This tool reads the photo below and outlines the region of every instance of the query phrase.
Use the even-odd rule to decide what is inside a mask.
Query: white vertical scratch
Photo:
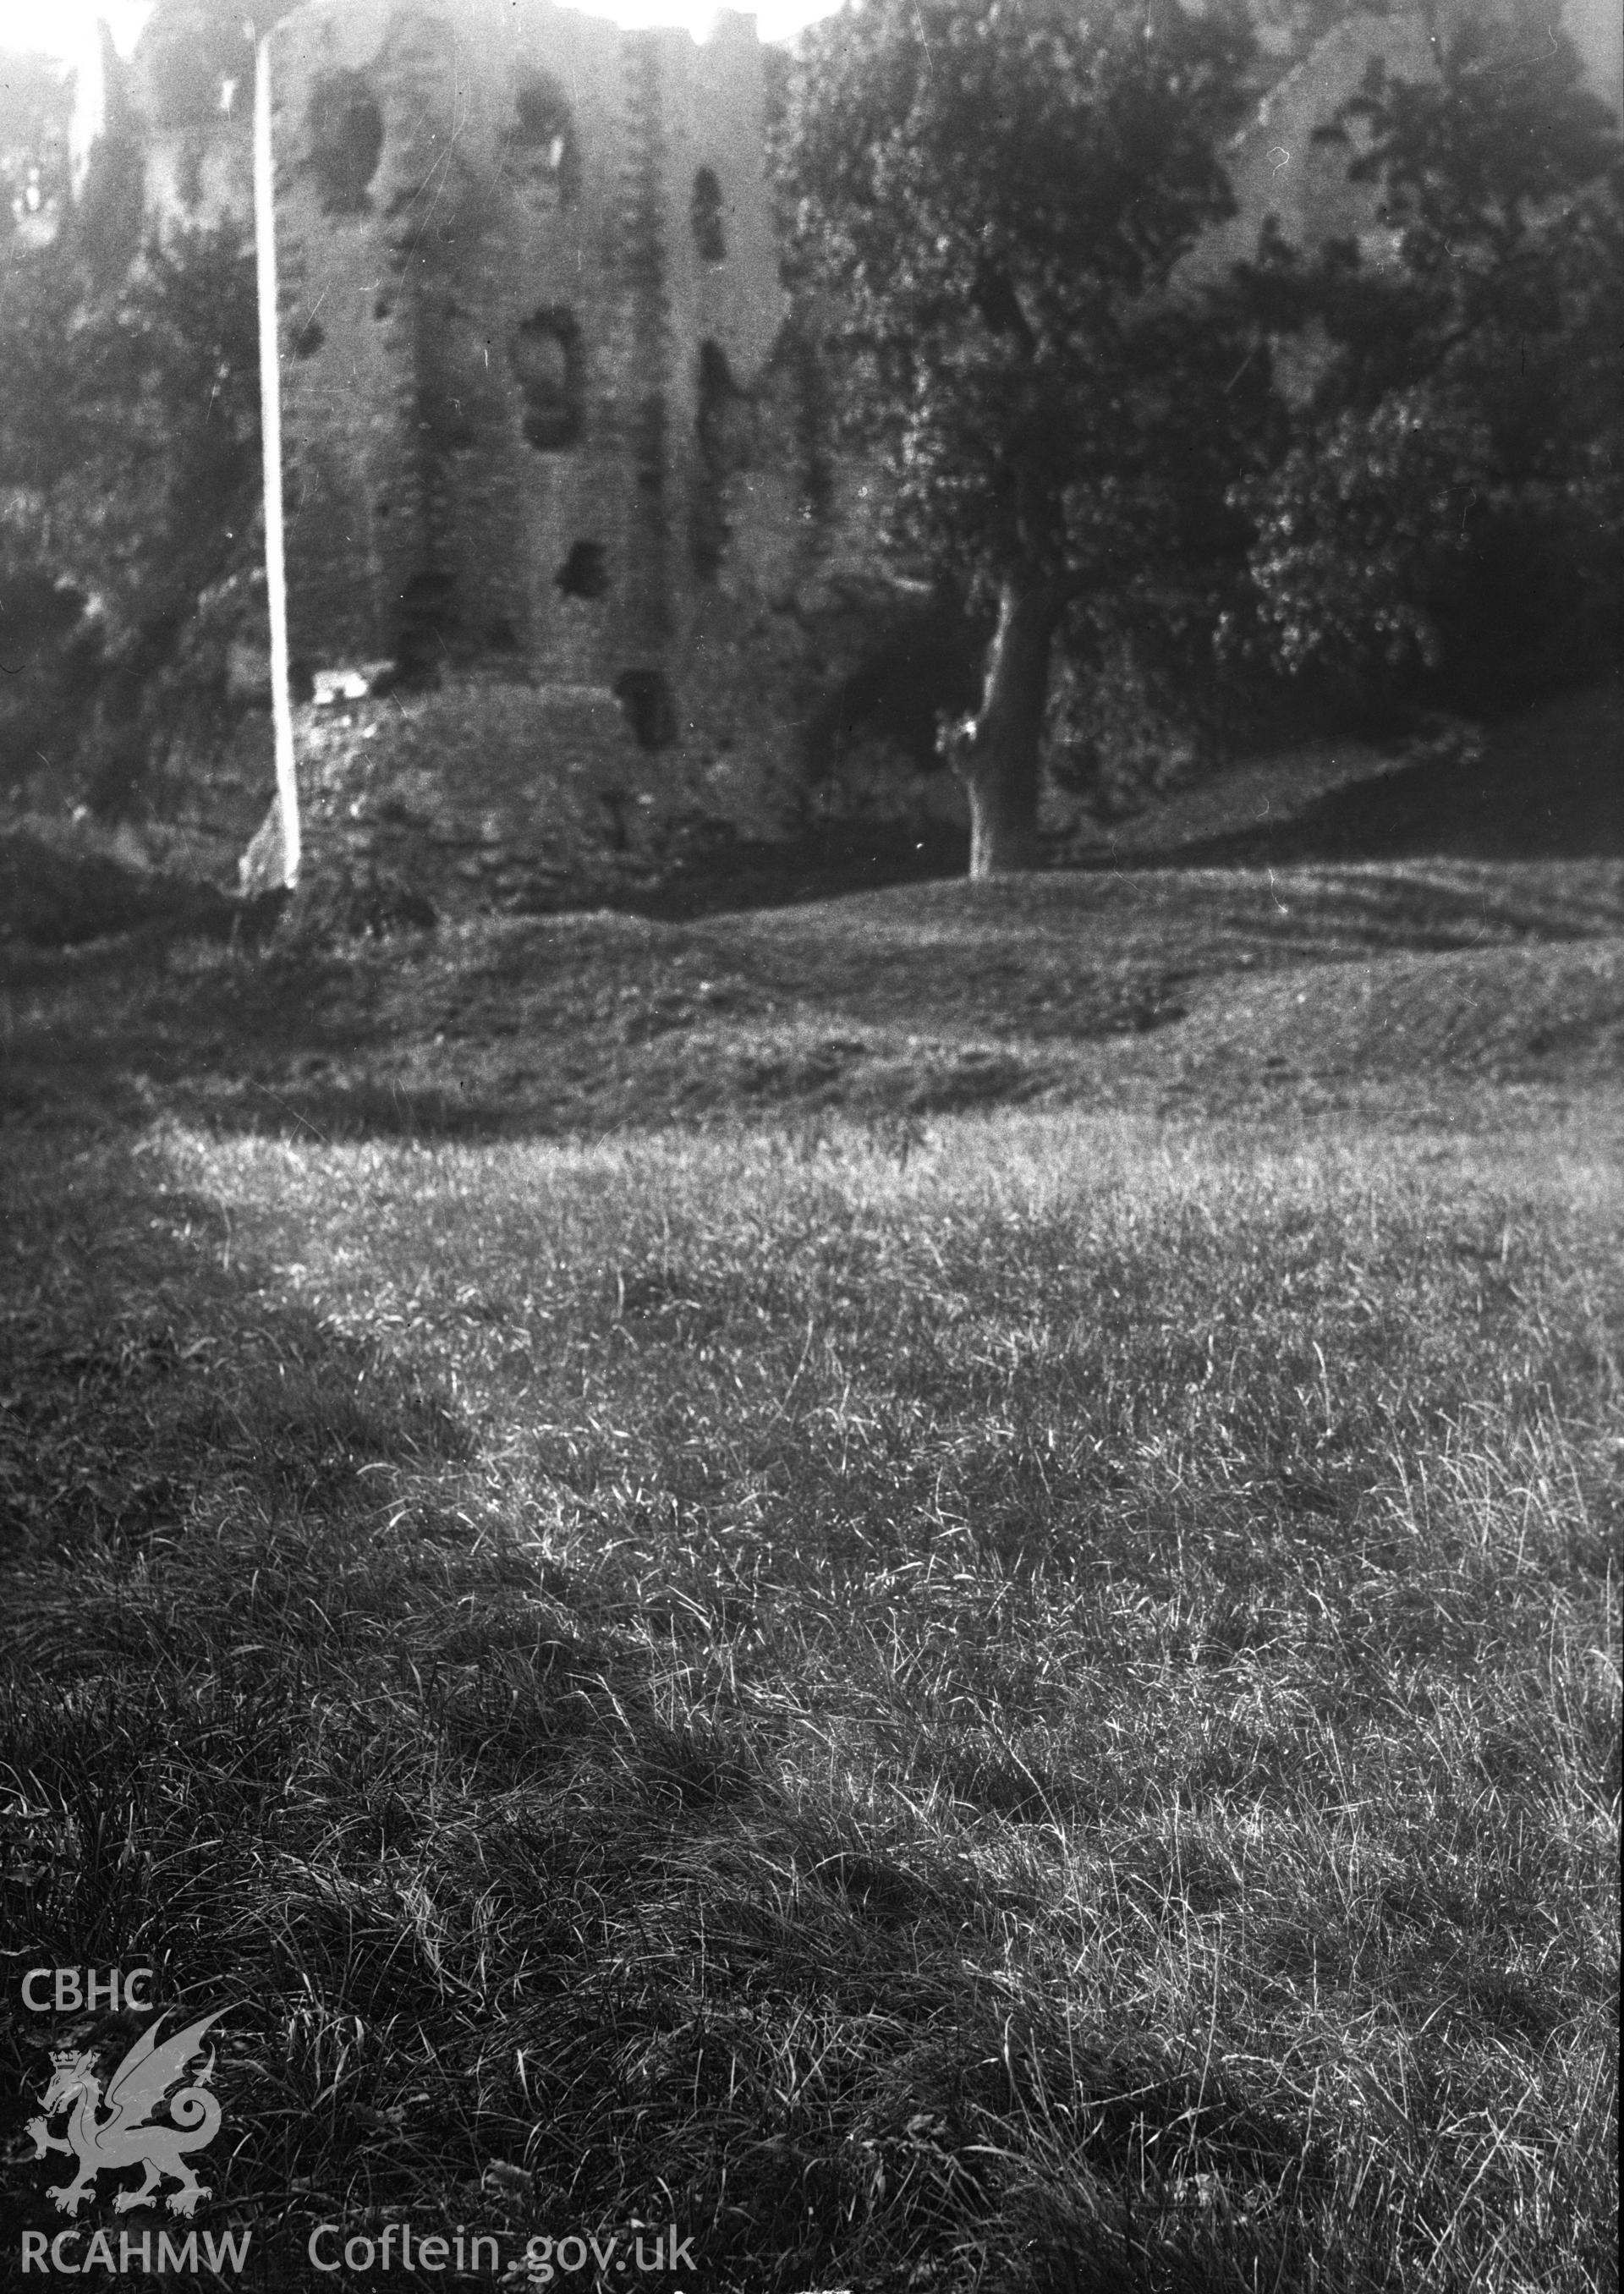
[[[277,788],[283,847],[282,882],[290,889],[297,881],[301,858],[301,836],[289,691],[280,435],[280,356],[271,118],[270,42],[268,35],[257,41],[254,124],[254,172],[266,569],[271,646],[271,675]]]

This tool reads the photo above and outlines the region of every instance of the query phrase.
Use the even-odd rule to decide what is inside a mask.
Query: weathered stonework
[[[1271,215],[1289,243],[1315,248],[1328,237],[1354,233],[1366,260],[1380,264],[1388,257],[1390,240],[1375,224],[1376,193],[1362,194],[1347,182],[1347,149],[1314,142],[1315,131],[1331,122],[1343,103],[1358,94],[1369,64],[1379,56],[1395,78],[1425,81],[1434,70],[1433,12],[1400,6],[1392,14],[1358,13],[1334,27],[1268,92],[1255,118],[1224,155],[1237,210],[1232,219],[1206,234],[1191,264],[1206,275],[1217,275],[1255,253],[1260,222]]]
[[[782,346],[787,313],[766,180],[765,84],[753,18],[724,12],[702,45],[677,29],[632,33],[549,0],[306,0],[273,33],[272,53],[289,621],[296,703],[323,690],[333,670],[388,662],[402,694],[439,687],[438,717],[490,724],[489,754],[459,738],[458,768],[500,781],[500,810],[520,842],[515,776],[530,752],[540,809],[584,766],[613,793],[655,765],[674,819],[708,809],[752,834],[783,824],[795,777],[778,657],[799,650],[785,620],[820,552],[796,427],[800,376]],[[159,218],[250,218],[252,54],[231,12],[204,0],[166,0],[136,49],[130,88],[142,134],[147,211]]]
[[[678,31],[632,34],[543,0],[314,0],[282,25],[273,49],[292,644],[305,663],[391,656],[414,672],[494,670],[519,681],[617,691],[645,746],[674,742],[688,662],[707,640],[706,588],[740,567],[728,496],[752,458],[750,406],[784,315],[764,180],[763,85],[752,20],[726,14],[702,48]],[[751,473],[752,506],[770,531],[795,514],[768,473]]]
[[[1342,105],[1359,94],[1369,67],[1379,60],[1393,79],[1424,83],[1434,73],[1439,48],[1465,17],[1495,15],[1522,28],[1531,40],[1543,44],[1556,21],[1576,44],[1590,87],[1616,110],[1620,102],[1617,0],[1569,0],[1553,11],[1540,0],[1392,0],[1392,4],[1356,10],[1325,32],[1282,71],[1260,102],[1257,113],[1223,155],[1238,211],[1229,222],[1206,234],[1187,266],[1187,275],[1216,275],[1255,252],[1261,222],[1271,215],[1288,242],[1314,250],[1328,237],[1353,235],[1366,262],[1379,267],[1392,257],[1393,242],[1376,221],[1376,191],[1348,183],[1348,149],[1315,141],[1315,132],[1333,121]]]

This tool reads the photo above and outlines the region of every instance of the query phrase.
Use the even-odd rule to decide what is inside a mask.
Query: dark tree
[[[34,614],[8,655],[1,609],[0,651],[12,675],[0,701],[29,720],[53,714],[64,740],[85,740],[93,720],[115,782],[139,770],[142,712],[155,682],[174,671],[199,633],[199,610],[225,588],[245,593],[253,580],[258,498],[257,348],[253,256],[236,228],[195,229],[149,243],[134,262],[108,276],[103,248],[87,242],[84,216],[76,212],[54,243],[14,256],[0,314],[0,362],[7,379],[0,403],[0,610],[8,598],[56,599],[55,614]],[[12,727],[9,746],[25,746],[26,724]]]
[[[1266,650],[1288,670],[1322,670],[1360,687],[1417,662],[1442,673],[1450,699],[1503,704],[1538,682],[1592,671],[1616,646],[1624,444],[1619,346],[1624,339],[1624,263],[1619,144],[1608,110],[1583,86],[1579,62],[1567,41],[1494,22],[1466,22],[1444,47],[1437,77],[1417,85],[1392,80],[1377,67],[1328,133],[1351,150],[1351,181],[1374,200],[1370,232],[1307,254],[1272,241],[1250,277],[1266,325],[1301,337],[1303,381],[1292,445],[1272,470],[1238,487],[1234,500],[1256,527],[1251,557]]]
[[[892,539],[907,562],[982,607],[993,630],[978,710],[946,742],[971,801],[973,875],[1028,865],[1035,856],[1041,735],[1056,644],[1084,671],[1113,638],[1153,630],[1193,649],[1206,645],[1215,582],[1244,560],[1246,533],[1225,498],[1261,453],[1271,405],[1266,360],[1239,309],[1222,293],[1173,282],[1176,266],[1208,225],[1233,210],[1217,150],[1247,104],[1249,36],[1237,15],[1114,0],[1087,11],[1053,0],[866,0],[809,32],[792,78],[780,134],[780,172],[803,281],[823,288],[843,343],[845,394],[862,429],[889,448],[896,475]]]

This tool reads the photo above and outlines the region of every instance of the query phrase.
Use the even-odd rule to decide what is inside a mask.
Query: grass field
[[[1618,872],[1595,863],[1459,860],[926,886],[747,917],[545,919],[258,957],[162,940],[13,956],[6,990],[7,1199],[0,1354],[9,1674],[0,1716],[11,1964],[158,1967],[160,1997],[198,2013],[226,2002],[214,2220],[252,2225],[264,2283],[376,2284],[304,2258],[312,2224],[489,2233],[510,2286],[594,2282],[556,2242],[678,2226],[692,2254],[659,2282],[717,2290],[1587,2290],[1614,2285],[1623,1193]],[[2,2035],[9,2075],[31,2099],[60,2021],[27,2015],[12,1984]],[[22,2139],[8,2168],[21,2223],[61,2228]]]

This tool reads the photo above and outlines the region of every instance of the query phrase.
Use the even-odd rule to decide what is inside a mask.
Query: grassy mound
[[[0,1106],[33,1118],[121,1119],[162,1109],[211,1124],[292,1128],[317,1136],[597,1133],[628,1124],[923,1115],[957,1107],[1029,1102],[1166,1107],[1401,1094],[1436,1103],[1464,1089],[1506,1080],[1559,1094],[1616,1070],[1624,1008],[1620,962],[1624,888],[1614,863],[1594,861],[1139,872],[900,886],[803,907],[666,923],[605,911],[556,918],[491,919],[362,941],[271,941],[269,955],[164,939],[0,961],[12,1014],[0,1058]]]

